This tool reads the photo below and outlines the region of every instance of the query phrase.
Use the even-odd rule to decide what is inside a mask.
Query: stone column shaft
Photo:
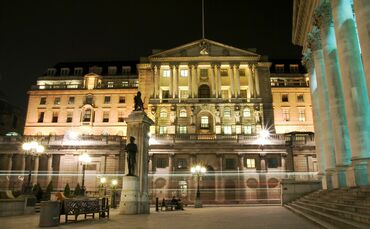
[[[158,66],[154,66],[154,97],[157,98],[158,98],[159,93],[160,75],[160,68]]]
[[[212,65],[210,69],[210,75],[211,91],[211,96],[214,97],[215,97],[215,79],[214,66]]]
[[[370,1],[366,0],[353,0],[354,4],[354,10],[356,18],[357,26],[358,33],[360,42],[362,58],[363,65],[366,78],[366,82],[368,95],[368,99],[370,102]]]
[[[189,98],[193,98],[194,96],[193,97],[193,92],[192,77],[193,73],[192,75],[192,67],[190,64],[188,67],[189,71],[188,80],[188,92]]]
[[[229,68],[230,66],[229,70],[230,86],[231,97],[235,97],[235,92],[234,94],[235,89],[234,76],[234,65],[230,65]]]
[[[52,162],[52,160],[53,156],[51,155],[47,155],[47,176],[46,185],[51,181],[53,173]]]
[[[37,184],[38,180],[39,163],[39,156],[34,156],[34,160],[33,158],[34,164],[32,165],[31,163],[31,167],[33,171],[32,172],[32,182],[33,184]],[[33,169],[32,167],[33,165]]]
[[[174,81],[173,70],[173,66],[170,66],[170,70],[169,73],[170,71],[169,84],[169,90],[170,98],[173,98],[174,92]]]
[[[254,67],[253,65],[249,65],[248,83],[249,84],[248,86],[250,94],[250,98],[255,98],[256,95],[254,83]]]
[[[216,68],[217,84],[217,88],[218,98],[221,98],[221,85],[222,87],[221,78],[220,65],[217,65]]]
[[[254,72],[255,89],[256,93],[256,97],[259,97],[260,96],[260,92],[259,79],[258,68],[256,68]]]
[[[198,97],[199,80],[198,77],[198,68],[195,64],[195,66],[193,66],[194,74],[193,73],[194,87],[194,97]]]
[[[239,67],[238,65],[234,65],[234,69],[233,69],[235,73],[234,72],[235,80],[235,91],[236,97],[240,97],[240,82]]]

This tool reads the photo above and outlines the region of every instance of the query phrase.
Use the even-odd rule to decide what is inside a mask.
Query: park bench
[[[61,207],[61,214],[59,215],[65,215],[65,221],[67,224],[69,220],[68,216],[75,216],[74,221],[76,222],[79,215],[84,215],[86,220],[88,216],[93,218],[94,220],[96,212],[98,215],[99,213],[99,218],[109,217],[109,205],[108,198],[104,198],[100,199],[66,199],[62,202]]]
[[[163,207],[165,211],[182,210],[183,210],[183,204],[182,204],[180,199],[174,199],[176,200],[170,199],[163,199],[161,205],[161,211],[163,211]]]

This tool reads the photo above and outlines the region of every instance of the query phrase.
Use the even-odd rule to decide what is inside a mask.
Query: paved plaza
[[[162,229],[173,228],[177,229],[188,228],[195,229],[199,228],[222,229],[246,228],[250,229],[254,228],[258,229],[265,228],[303,229],[320,228],[302,217],[296,215],[283,207],[277,206],[262,206],[260,207],[207,207],[199,209],[191,208],[186,208],[185,211],[153,212],[148,215],[119,215],[117,210],[112,210],[110,219],[90,219],[83,221],[80,215],[80,221],[76,223],[61,224],[58,228],[100,228],[113,229],[117,228],[124,229]],[[27,229],[38,228],[39,214],[34,215],[6,217],[0,217],[1,229],[18,229],[25,228]]]

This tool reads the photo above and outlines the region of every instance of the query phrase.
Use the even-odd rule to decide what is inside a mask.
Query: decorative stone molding
[[[313,25],[318,27],[321,28],[325,26],[325,27],[333,25],[333,19],[331,5],[329,2],[325,2],[321,4],[316,8],[316,9],[313,16]]]
[[[311,32],[308,33],[307,41],[308,45],[308,48],[314,51],[322,49],[321,39],[320,34],[320,29],[316,26],[314,26]]]
[[[306,68],[310,71],[311,68],[314,68],[314,63],[312,59],[312,53],[311,49],[307,49],[304,53],[303,51],[302,64],[307,67]]]

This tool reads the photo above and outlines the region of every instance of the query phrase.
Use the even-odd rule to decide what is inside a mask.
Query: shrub
[[[67,183],[64,189],[64,193],[63,191],[64,196],[69,198],[71,195],[71,191],[68,183]]]

